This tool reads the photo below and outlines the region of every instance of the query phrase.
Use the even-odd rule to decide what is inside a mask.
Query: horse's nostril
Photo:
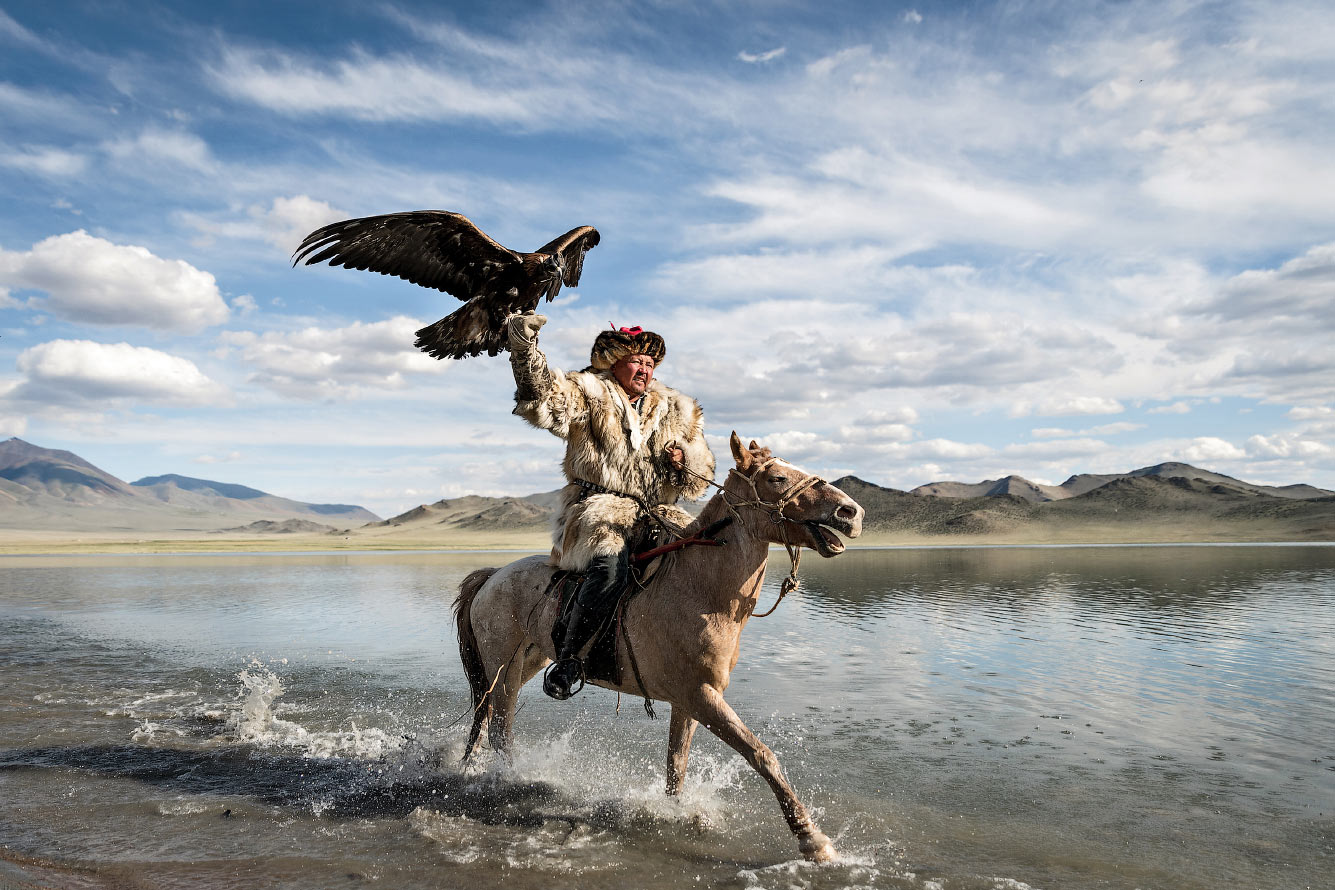
[[[837,509],[835,514],[838,518],[852,521],[857,515],[857,508],[850,506],[842,506]]]

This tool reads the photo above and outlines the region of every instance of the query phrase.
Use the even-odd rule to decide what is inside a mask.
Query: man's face
[[[655,368],[655,362],[653,358],[647,355],[630,355],[619,359],[612,367],[613,376],[625,391],[633,397],[637,397],[645,392],[652,382]]]

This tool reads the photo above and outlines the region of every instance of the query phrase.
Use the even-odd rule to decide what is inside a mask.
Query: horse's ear
[[[743,471],[747,470],[753,461],[751,453],[743,447],[741,440],[736,431],[732,431],[730,438],[730,448],[738,468]]]
[[[748,447],[748,451],[754,452],[759,450],[761,446],[759,444],[756,440],[752,439]]]

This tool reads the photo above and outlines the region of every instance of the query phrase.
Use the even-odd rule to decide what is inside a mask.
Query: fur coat
[[[571,571],[583,571],[594,557],[618,554],[625,546],[643,512],[634,500],[612,494],[590,494],[573,482],[578,479],[640,498],[671,525],[686,525],[691,517],[675,505],[680,497],[696,500],[706,491],[715,469],[715,460],[703,436],[703,411],[694,399],[654,380],[644,394],[638,413],[610,370],[565,372],[550,369],[535,340],[521,346],[511,343],[511,361],[517,385],[515,414],[567,441],[562,471],[569,483],[564,489],[553,538],[552,564]],[[705,479],[674,469],[664,450],[673,443],[683,449],[685,466]]]

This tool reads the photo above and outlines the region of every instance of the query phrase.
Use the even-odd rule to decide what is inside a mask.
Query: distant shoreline
[[[207,554],[338,553],[548,553],[551,544],[547,530],[531,529],[479,532],[440,531],[434,534],[397,534],[390,530],[352,531],[345,535],[313,534],[220,534],[195,531],[120,533],[88,533],[0,529],[0,556]],[[1222,528],[1208,524],[1195,528],[1182,524],[1146,523],[1142,525],[1068,529],[1061,533],[998,533],[978,535],[926,535],[871,529],[860,538],[846,542],[850,549],[901,548],[1162,546],[1175,545],[1266,545],[1335,544],[1325,533],[1299,539],[1263,524],[1253,528],[1233,526]]]

